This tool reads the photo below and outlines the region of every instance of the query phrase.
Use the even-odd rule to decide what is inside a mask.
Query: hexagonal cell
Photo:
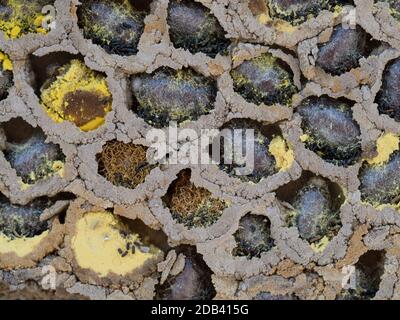
[[[104,74],[91,70],[84,64],[81,56],[73,55],[68,53],[58,52],[41,57],[31,56],[31,63],[35,79],[34,86],[36,93],[40,96],[41,104],[51,119],[57,123],[68,121],[74,124],[84,132],[95,130],[104,124],[107,113],[111,111],[112,107],[112,96],[110,91]]]
[[[182,48],[189,51],[193,54],[200,52],[204,53],[213,58],[219,53],[223,53],[230,46],[230,41],[225,36],[225,32],[216,18],[210,11],[210,10],[198,2],[186,0],[171,0],[169,4],[167,21],[169,26],[169,32],[171,40],[176,48]]]
[[[39,181],[50,177],[56,174],[63,175],[65,157],[59,145],[51,143],[46,143],[46,136],[40,128],[34,128],[20,118],[16,118],[0,125],[6,140],[3,151],[5,157],[22,181],[27,184],[33,184]]]
[[[265,216],[248,213],[243,217],[241,219],[239,223],[239,228],[234,235],[235,240],[237,245],[234,249],[232,253],[235,256],[243,256],[249,259],[256,257],[260,258],[262,253],[271,250],[275,245],[273,238],[271,236],[271,224],[269,219]]]
[[[342,291],[338,297],[339,300],[368,300],[374,298],[379,289],[379,288],[384,271],[385,258],[386,254],[385,251],[370,250],[361,256],[355,266],[355,272],[353,276],[355,281],[355,286]],[[352,285],[352,277],[350,280],[350,285]]]
[[[391,15],[396,19],[400,21],[400,4],[398,0],[376,0],[373,2],[378,3],[387,3],[389,6]]]
[[[378,47],[380,43],[376,41],[358,25],[354,28],[346,27],[342,25],[338,25],[333,31],[332,35],[329,41],[319,45],[319,50],[316,65],[320,67],[327,72],[333,75],[339,75],[349,71],[360,66],[359,61],[362,57],[367,57],[372,53],[374,49]]]
[[[346,199],[340,186],[323,177],[317,176],[306,170],[301,178],[286,185],[277,190],[276,194],[285,209],[286,221],[288,227],[296,227],[301,238],[309,242],[315,251],[322,251],[331,239],[336,236],[342,225],[340,218],[340,208]]]
[[[141,36],[144,30],[144,20],[150,9],[150,5],[151,1],[115,0],[110,1],[104,0],[89,0],[83,2],[78,8],[77,12],[78,20],[78,24],[82,31],[85,38],[91,39],[93,43],[102,47],[108,53],[124,56],[135,55],[138,51],[138,44]]]
[[[165,127],[171,121],[179,123],[198,120],[201,116],[209,113],[213,109],[217,94],[217,86],[214,80],[203,76],[190,69],[175,70],[168,68],[162,68],[151,74],[141,74],[132,76],[131,87],[134,97],[134,104],[132,109],[136,113],[148,123],[156,127]]]
[[[399,140],[395,138],[393,141],[394,150],[398,150],[381,159],[378,154],[377,158],[365,162],[361,168],[359,174],[359,178],[361,183],[360,188],[362,200],[377,207],[384,205],[390,205],[398,207],[400,200],[400,189],[399,191],[400,178],[398,173],[400,164]],[[385,149],[389,147],[391,142],[387,138],[380,140]],[[379,149],[379,140],[378,142],[378,151]]]
[[[126,144],[117,140],[113,140],[106,143],[103,147],[102,152],[97,155],[98,169],[98,173],[104,177],[109,181],[116,186],[121,186],[127,188],[133,189],[144,182],[146,177],[155,166],[148,163],[146,154],[147,152],[147,148],[141,145],[136,145],[132,143]]]
[[[307,148],[314,152],[327,162],[346,167],[355,164],[359,159],[361,155],[361,132],[359,126],[352,116],[352,103],[344,99],[338,99],[336,100],[326,96],[320,97],[312,97],[304,100],[296,111],[302,116],[302,127],[304,135],[301,138]]]
[[[178,174],[177,178],[170,186],[166,194],[163,198],[164,205],[170,209],[172,217],[179,223],[184,225],[189,229],[200,227],[208,227],[218,221],[227,205],[224,201],[216,198],[213,198],[211,192],[201,187],[197,187],[190,181],[191,177],[191,173],[190,169],[185,169]]]
[[[0,101],[8,97],[8,90],[12,87],[14,82],[13,79],[13,66],[12,62],[8,56],[9,55],[7,55],[0,51]]]
[[[306,21],[311,17],[315,17],[319,15],[323,10],[328,10],[332,12],[339,10],[341,6],[346,5],[353,5],[353,1],[343,0],[274,0],[265,0],[269,8],[269,15],[274,19],[280,19],[288,22],[294,25],[299,25]]]
[[[164,253],[157,245],[166,240],[164,235],[150,229],[142,223],[135,220],[134,221],[117,216],[110,211],[91,211],[79,215],[74,223],[74,231],[71,240],[71,248],[76,262],[76,266],[80,269],[80,278],[85,279],[88,275],[81,270],[89,270],[95,273],[98,278],[107,280],[113,274],[119,276],[133,277],[138,276],[145,276],[155,271],[156,264],[162,260]],[[93,279],[90,275],[88,279]],[[165,242],[161,245],[165,246]]]
[[[257,183],[266,178],[282,170],[286,170],[291,167],[294,160],[294,156],[293,151],[289,149],[278,126],[265,124],[248,119],[234,119],[225,124],[222,128],[222,137],[215,138],[220,140],[220,168],[231,176],[236,177],[245,182],[252,182]],[[252,159],[254,156],[254,164],[250,174],[243,175],[245,172],[237,171],[247,166],[252,165]],[[254,139],[252,135],[248,136],[246,130],[254,130]],[[216,140],[212,145],[218,145]],[[254,150],[250,149],[254,143]]]
[[[25,205],[19,205],[11,203],[3,194],[0,194],[0,254],[14,253],[19,257],[24,257],[28,255],[32,252],[37,249],[38,245],[48,236],[52,229],[54,223],[64,223],[64,219],[66,211],[66,206],[55,206],[60,201],[67,202],[73,197],[68,194],[60,194],[52,198],[44,197],[38,198]],[[44,213],[53,206],[52,215],[50,215]],[[57,222],[54,221],[58,215]]]
[[[271,105],[276,104],[291,105],[292,97],[298,90],[294,84],[293,73],[289,66],[280,59],[275,57],[270,53],[265,53],[253,59],[244,61],[243,63],[231,71],[235,91],[245,98],[249,103]]]
[[[54,4],[54,0],[34,0],[30,1],[20,0],[2,0],[0,4],[0,30],[4,32],[7,37],[13,39],[21,37],[23,35],[30,33],[40,33],[44,34],[48,32],[47,24],[51,21],[43,15],[42,10],[45,6]]]
[[[210,300],[214,298],[216,294],[211,278],[212,272],[203,260],[202,256],[196,253],[195,247],[182,246],[175,249],[178,255],[183,256],[185,262],[174,273],[175,264],[170,273],[169,276],[163,284],[156,286],[156,300]]]
[[[400,122],[400,59],[395,59],[388,64],[385,69],[383,75],[383,83],[380,91],[378,92],[377,97],[375,102],[378,104],[378,109],[380,114],[385,114],[394,119],[395,121]]]

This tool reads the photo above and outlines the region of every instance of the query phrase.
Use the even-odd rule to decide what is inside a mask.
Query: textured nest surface
[[[317,1],[259,0],[112,0],[53,0],[0,1],[0,298],[123,299],[262,299],[267,300],[400,299],[400,66],[400,8],[396,0]],[[235,174],[242,164],[234,163],[228,168],[220,163],[208,165],[172,164],[149,161],[153,151],[146,136],[154,129],[168,134],[169,120],[175,120],[179,129],[233,129],[250,125],[261,132],[256,135],[256,173],[246,179]],[[172,151],[179,152],[197,140],[179,135]],[[56,271],[56,288],[42,282],[45,270]],[[343,277],[350,273],[350,282],[343,286]]]

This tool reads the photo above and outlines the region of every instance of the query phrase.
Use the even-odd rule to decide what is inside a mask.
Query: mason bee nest
[[[400,299],[400,150],[400,32],[400,8],[396,0],[341,0],[290,1],[270,0],[219,1],[191,0],[86,0],[25,1],[12,0],[0,2],[0,297],[119,299],[228,299],[295,300]],[[51,266],[57,274],[56,290],[42,287],[41,269]],[[341,280],[352,270],[347,284]],[[162,152],[155,147],[168,144]]]

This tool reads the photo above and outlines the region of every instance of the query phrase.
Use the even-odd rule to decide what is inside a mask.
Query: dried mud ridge
[[[153,299],[400,299],[400,178],[399,174],[400,100],[400,9],[396,1],[364,1],[195,0],[112,1],[36,0],[16,11],[22,0],[9,0],[0,5],[0,298]],[[234,160],[230,165],[169,165],[149,162],[146,156],[152,152],[145,135],[153,128],[166,131],[166,123],[173,120],[183,129],[255,129],[255,167],[251,176],[236,175],[243,164]],[[43,15],[40,9],[47,5],[56,13],[55,20]],[[182,148],[187,139],[178,139],[177,150]],[[345,274],[350,275],[348,285],[341,285]]]

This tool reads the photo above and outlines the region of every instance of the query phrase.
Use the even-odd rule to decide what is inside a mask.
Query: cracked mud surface
[[[400,111],[400,25],[397,1],[370,0],[338,1],[313,1],[219,0],[188,0],[118,1],[89,0],[83,7],[77,0],[36,1],[32,3],[53,5],[57,13],[51,31],[41,30],[42,16],[27,21],[0,5],[0,299],[260,299],[267,300],[400,299],[400,178],[399,173]],[[171,165],[146,161],[150,146],[146,136],[154,127],[165,133],[170,120],[177,121],[179,129],[234,129],[249,126],[256,129],[256,173],[245,178],[234,174],[239,165]],[[55,290],[42,285],[43,267],[55,272]],[[186,136],[176,139],[175,152],[185,147]],[[349,271],[354,281],[342,286],[343,274]],[[193,18],[198,22],[184,28]],[[20,0],[10,1],[10,8]],[[34,5],[26,9],[38,11]]]

